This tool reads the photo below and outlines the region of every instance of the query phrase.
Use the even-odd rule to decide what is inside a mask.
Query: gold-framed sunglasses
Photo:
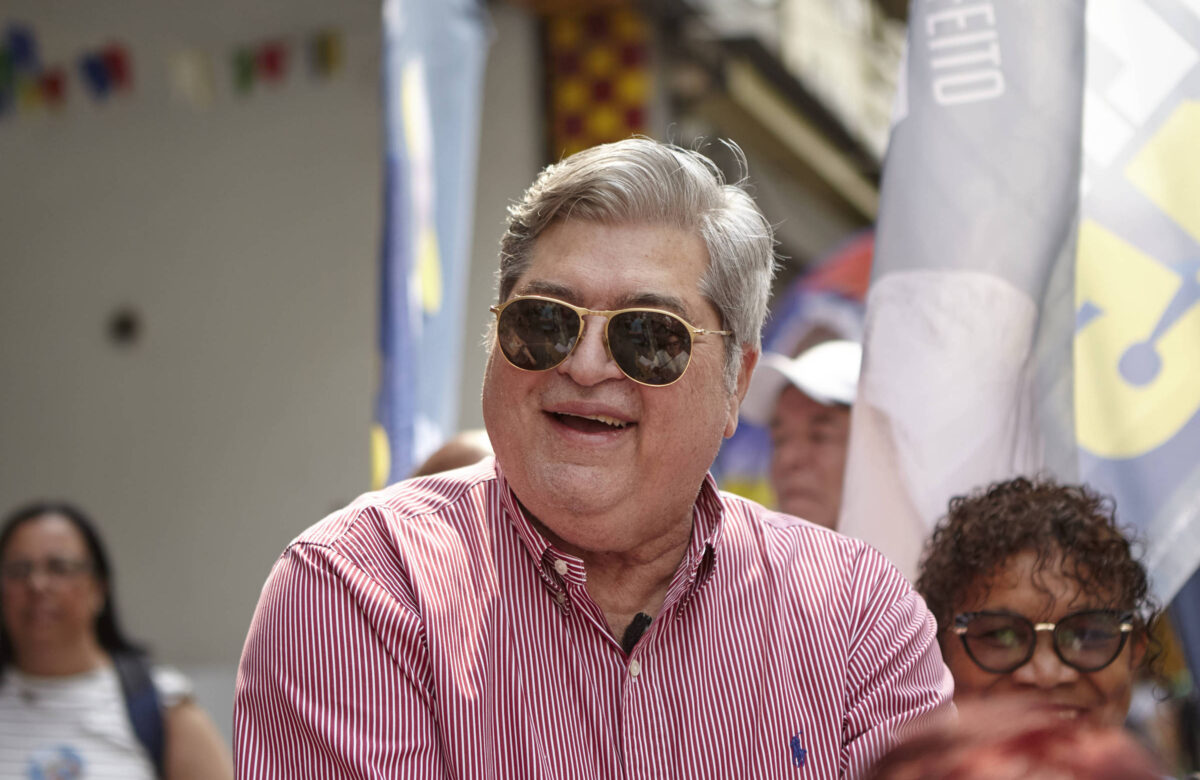
[[[628,378],[639,384],[655,387],[668,386],[679,380],[689,365],[695,336],[713,335],[730,336],[732,331],[699,329],[672,312],[656,309],[634,308],[615,310],[592,310],[547,297],[530,295],[517,296],[498,306],[489,307],[497,318],[496,339],[501,352],[514,368],[534,372],[546,371],[560,365],[573,351],[583,336],[585,316],[600,316],[606,319],[604,341],[608,355]]]

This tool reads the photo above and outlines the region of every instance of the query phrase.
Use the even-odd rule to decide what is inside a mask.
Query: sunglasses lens
[[[973,617],[967,625],[967,632],[962,636],[971,656],[979,666],[989,671],[1004,672],[1013,670],[1024,661],[1035,639],[1032,625],[1026,621],[1014,616],[984,614]]]
[[[502,310],[497,323],[497,336],[499,345],[508,362],[519,368],[534,371],[547,370],[559,364],[568,356],[575,345],[580,331],[579,317],[573,310],[556,302],[536,299],[514,300]]]
[[[1064,659],[1081,670],[1092,671],[1105,667],[1113,661],[1120,652],[1124,644],[1125,635],[1121,629],[1121,615],[1105,612],[1086,612],[1073,615],[1059,622],[1055,631],[1055,639],[1060,653]]]
[[[625,374],[635,381],[650,385],[665,385],[676,381],[684,372],[690,359],[691,335],[684,323],[672,316],[661,312],[632,310],[612,316],[608,326],[608,343],[613,359]]]

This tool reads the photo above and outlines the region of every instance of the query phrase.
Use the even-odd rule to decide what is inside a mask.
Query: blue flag
[[[1179,594],[1175,619],[1194,673],[1200,671],[1200,587],[1183,588],[1200,566],[1200,4],[1191,0],[1091,0],[1088,11],[1088,68],[1084,131],[1084,165],[1076,283],[1075,392],[1080,478],[1115,496],[1120,519],[1140,526],[1146,541],[1145,561],[1155,592],[1164,602]]]
[[[373,488],[402,479],[456,429],[463,339],[463,311],[468,270],[483,77],[488,35],[487,15],[481,0],[385,0],[383,7],[383,95],[385,131],[384,221],[381,257],[380,370],[375,422],[371,437]]]

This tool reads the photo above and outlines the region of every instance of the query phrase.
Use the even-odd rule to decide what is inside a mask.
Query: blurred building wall
[[[9,0],[0,9],[0,26],[18,21],[35,33],[44,65],[64,65],[69,85],[60,108],[26,106],[0,116],[0,512],[35,497],[60,496],[78,502],[100,522],[115,560],[118,602],[131,635],[147,640],[159,658],[192,673],[204,702],[228,736],[236,663],[259,590],[275,558],[291,538],[368,487],[368,428],[374,389],[381,184],[378,2],[190,0],[166,4],[153,0],[111,4]],[[505,204],[529,183],[541,162],[536,43],[531,18],[507,5],[496,5],[485,101],[468,333],[476,333],[465,361],[462,424],[480,426],[481,343]],[[78,56],[118,39],[132,58],[132,88],[97,101],[74,72]],[[292,55],[283,78],[238,92],[233,83],[235,50],[283,40]],[[345,58],[339,71],[317,79],[307,70],[305,43],[320,29],[337,30]],[[212,68],[209,101],[180,93],[173,65],[182,55]]]

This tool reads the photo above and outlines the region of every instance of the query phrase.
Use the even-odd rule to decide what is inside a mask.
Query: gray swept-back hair
[[[758,349],[776,263],[772,227],[741,183],[728,184],[717,165],[701,153],[639,137],[586,149],[544,169],[518,202],[510,206],[508,224],[500,246],[499,302],[507,300],[520,277],[530,265],[533,246],[543,231],[558,221],[577,219],[613,224],[630,222],[667,225],[700,235],[709,254],[708,268],[701,280],[700,291],[720,312],[724,329],[732,331],[736,349],[726,349],[725,378],[730,391],[735,387],[743,344]],[[745,157],[736,145],[726,142],[745,172]]]

